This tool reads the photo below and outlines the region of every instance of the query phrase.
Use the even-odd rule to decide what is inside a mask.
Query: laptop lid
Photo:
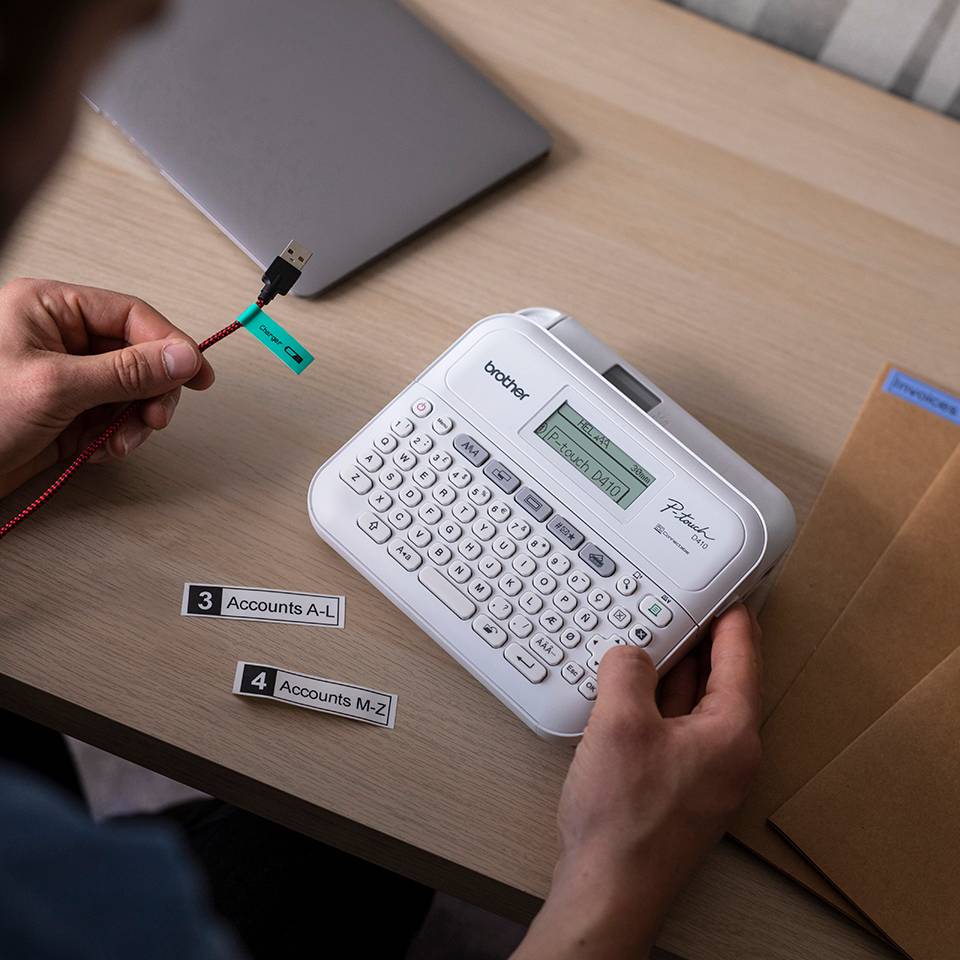
[[[305,295],[317,293],[481,192],[544,155],[551,147],[548,133],[399,4],[388,0],[181,0],[165,20],[132,41],[103,68],[86,93],[94,107],[112,119],[173,184],[262,267],[293,235],[315,252],[296,290]]]

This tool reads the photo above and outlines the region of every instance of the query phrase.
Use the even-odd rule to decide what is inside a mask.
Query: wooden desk
[[[210,354],[220,379],[210,395],[186,397],[174,425],[127,465],[86,469],[48,509],[4,544],[0,698],[15,708],[120,754],[353,851],[516,916],[547,892],[555,851],[553,812],[569,750],[541,743],[316,538],[307,522],[304,491],[316,467],[473,321],[490,312],[536,304],[556,305],[580,318],[782,486],[804,517],[881,362],[890,357],[947,383],[960,381],[957,305],[960,301],[960,125],[660,3],[418,0],[415,7],[556,132],[557,151],[545,165],[460,214],[317,302],[282,301],[274,314],[319,356],[306,377],[292,378],[247,335],[233,337]],[[257,291],[258,271],[101,121],[85,114],[76,146],[53,187],[27,218],[1,272],[53,276],[137,292],[199,338],[243,308]],[[690,960],[888,957],[891,952],[728,842],[717,849],[666,921],[661,946]],[[393,732],[243,700],[229,693],[237,659],[261,660],[399,693],[399,723]],[[180,618],[180,593],[186,579],[346,594],[348,626],[342,631]],[[196,275],[196,261],[221,263],[210,281]]]

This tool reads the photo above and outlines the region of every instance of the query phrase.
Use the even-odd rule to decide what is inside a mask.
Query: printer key
[[[543,522],[553,513],[553,508],[546,503],[541,496],[528,487],[521,487],[515,496],[516,502],[525,510],[538,521]]]
[[[564,618],[555,612],[549,610],[540,616],[539,621],[540,625],[546,630],[551,633],[557,633],[564,625]]]
[[[542,633],[537,633],[529,639],[528,644],[535,653],[548,664],[552,666],[558,665],[564,659],[564,652],[558,645]]]
[[[400,417],[393,421],[391,425],[391,430],[397,437],[404,438],[408,436],[413,432],[414,428],[413,422],[408,417]]]
[[[632,619],[632,614],[625,608],[621,606],[616,606],[608,612],[607,617],[610,623],[618,629],[622,629],[628,625]]]
[[[393,504],[393,500],[392,496],[382,489],[375,489],[368,498],[368,503],[378,512],[383,513],[390,509]]]
[[[484,614],[481,614],[474,619],[472,626],[474,632],[488,643],[491,647],[498,648],[504,645],[507,639],[507,633],[496,623]]]
[[[482,602],[488,599],[492,593],[492,587],[485,581],[477,578],[470,583],[467,589],[469,594],[476,600]]]
[[[579,593],[584,593],[591,585],[591,580],[589,576],[579,571],[575,571],[568,578],[567,582],[569,587]]]
[[[623,596],[630,596],[635,593],[638,587],[637,580],[632,576],[626,575],[620,577],[616,583],[616,590]]]
[[[388,549],[388,553],[405,569],[409,571],[415,570],[422,565],[422,558],[418,552],[413,549],[411,545],[401,540],[396,540]]]
[[[532,615],[539,613],[543,606],[543,600],[537,595],[528,591],[521,596],[519,602],[520,607],[527,613]]]
[[[601,611],[607,608],[610,604],[612,599],[609,593],[600,588],[596,588],[589,593],[587,598],[590,606],[597,610]]]
[[[438,565],[444,565],[451,559],[452,551],[444,543],[436,542],[430,548],[427,553],[431,560]]]
[[[584,698],[591,701],[596,700],[597,694],[597,681],[592,677],[588,677],[577,689]]]
[[[411,507],[417,506],[423,499],[423,495],[419,489],[413,486],[407,486],[399,491],[399,498],[406,506]]]
[[[504,649],[504,658],[532,683],[539,683],[547,676],[547,668],[535,658],[532,654],[516,643],[512,643]]]
[[[420,524],[416,524],[409,528],[406,534],[407,538],[414,546],[422,548],[430,544],[432,537],[432,533]]]
[[[671,622],[673,615],[672,611],[661,601],[651,595],[645,595],[638,606],[640,612],[655,625],[659,627],[665,627]]]
[[[547,523],[547,530],[552,533],[566,546],[572,550],[576,550],[584,542],[585,537],[572,523],[562,516],[556,515]]]
[[[389,432],[378,437],[373,441],[373,445],[382,453],[387,454],[391,453],[397,448],[398,444],[396,438]]]
[[[425,454],[430,452],[434,446],[434,442],[428,434],[424,433],[418,433],[410,438],[409,443],[410,447],[418,454]]]
[[[368,512],[361,515],[357,521],[358,526],[373,540],[377,543],[381,544],[387,541],[391,537],[392,533],[390,528],[382,519],[374,514]]]
[[[624,645],[625,641],[621,638],[617,637],[607,638],[602,637],[598,638],[594,637],[588,642],[587,651],[590,655],[587,664],[588,669],[594,673],[598,672],[601,660],[608,650],[614,646],[619,645]],[[598,641],[591,652],[590,645],[594,640]]]
[[[484,474],[494,482],[500,489],[509,494],[514,493],[520,485],[520,480],[512,471],[499,461],[491,460],[484,468]]]
[[[419,398],[418,400],[414,401],[411,407],[411,411],[419,418],[423,418],[429,416],[433,409],[433,406],[431,402],[425,398]]]
[[[472,502],[480,506],[487,503],[492,495],[490,488],[482,484],[476,483],[468,490],[468,496]]]
[[[417,464],[418,460],[417,455],[411,451],[404,449],[396,452],[393,456],[393,463],[403,471],[411,470]]]
[[[616,563],[608,556],[595,543],[589,542],[579,551],[579,556],[598,574],[602,577],[611,577],[616,571]]]
[[[382,457],[375,451],[372,450],[357,456],[357,463],[366,470],[370,472],[374,472],[378,471],[382,468],[384,461]]]
[[[476,518],[477,512],[473,506],[465,501],[459,501],[450,509],[454,517],[462,523],[466,524],[471,522]]]
[[[551,543],[547,538],[539,536],[533,536],[527,543],[527,548],[532,555],[537,558],[542,558],[550,552],[551,548]]]
[[[594,612],[584,607],[577,611],[573,618],[574,623],[583,630],[592,630],[597,626],[598,618]]]
[[[501,501],[495,501],[488,506],[487,511],[488,515],[496,522],[503,522],[509,519],[512,512],[509,505]]]
[[[340,472],[340,478],[358,494],[365,494],[372,488],[373,484],[369,477],[361,470],[357,468],[350,468]]]
[[[438,599],[442,602],[458,617],[463,620],[470,619],[476,612],[476,605],[462,593],[434,567],[424,567],[418,575],[419,581]]]
[[[403,530],[411,525],[413,518],[410,512],[401,507],[392,510],[387,516],[388,521],[398,530]]]
[[[489,458],[489,452],[478,442],[472,437],[466,434],[459,434],[453,441],[454,448],[472,464],[479,467]]]
[[[513,612],[513,606],[511,602],[501,597],[494,597],[488,604],[488,611],[495,617],[500,620],[506,620]]]
[[[566,681],[571,684],[576,684],[584,675],[584,668],[579,664],[572,660],[567,662],[561,670],[561,674]]]
[[[428,461],[432,468],[442,472],[446,470],[452,465],[453,459],[451,455],[446,450],[436,450],[430,456]]]

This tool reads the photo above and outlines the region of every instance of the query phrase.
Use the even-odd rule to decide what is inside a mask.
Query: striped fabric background
[[[879,87],[960,119],[960,0],[667,0],[864,80]]]

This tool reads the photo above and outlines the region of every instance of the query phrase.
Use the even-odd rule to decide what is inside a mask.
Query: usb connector
[[[302,271],[306,264],[312,257],[312,252],[302,244],[295,240],[291,240],[284,252],[280,257],[282,259],[300,271]]]
[[[287,294],[299,279],[306,265],[312,257],[312,252],[296,240],[291,240],[281,254],[274,259],[263,275],[262,279],[264,284],[258,299],[259,306],[264,306],[273,300],[278,295],[283,296]]]

